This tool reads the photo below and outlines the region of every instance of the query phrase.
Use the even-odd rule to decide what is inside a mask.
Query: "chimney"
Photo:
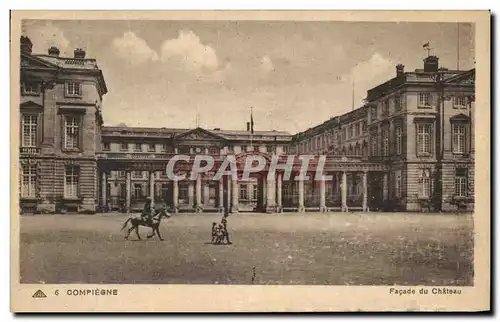
[[[424,72],[437,72],[439,68],[439,62],[438,64],[439,58],[436,56],[429,56],[424,59]]]
[[[396,75],[397,77],[401,77],[404,73],[404,68],[405,66],[401,64],[397,64],[399,65],[396,65]]]
[[[80,48],[78,48],[74,50],[74,58],[79,59],[84,59],[86,54],[86,52],[82,49]]]
[[[48,54],[51,56],[58,57],[60,53],[59,49],[57,47],[53,46],[51,46],[48,50]]]
[[[31,41],[28,37],[24,36],[21,36],[20,43],[20,49],[22,53],[32,54],[32,47],[33,45]]]
[[[250,132],[250,122],[248,122],[246,123],[247,127],[247,132]]]

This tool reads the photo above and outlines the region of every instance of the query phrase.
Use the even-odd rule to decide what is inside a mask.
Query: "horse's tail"
[[[125,228],[130,220],[132,219],[130,218],[128,218],[124,223],[122,227],[121,226],[121,230],[125,229]]]

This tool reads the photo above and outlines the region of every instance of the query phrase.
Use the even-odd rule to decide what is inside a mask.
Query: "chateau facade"
[[[437,57],[430,56],[425,59],[423,69],[405,73],[403,65],[397,65],[394,78],[368,91],[365,105],[346,114],[335,117],[315,127],[294,135],[279,131],[253,131],[253,124],[246,123],[246,130],[115,127],[103,126],[101,101],[107,90],[103,75],[95,60],[87,58],[84,50],[76,49],[72,58],[59,57],[59,49],[51,47],[45,55],[33,54],[31,40],[21,37],[20,171],[20,209],[27,213],[91,213],[109,211],[140,211],[147,197],[152,197],[155,207],[165,207],[176,212],[212,212],[227,209],[233,212],[332,211],[423,211],[441,211],[474,210],[474,71],[455,71],[439,68]],[[270,160],[274,157],[284,164],[289,155],[327,155],[325,172],[334,178],[328,181],[304,180],[284,180],[282,171],[273,179],[266,178],[267,168],[246,178],[233,179],[228,176],[215,181],[211,172],[192,180],[170,180],[166,174],[166,165],[175,155],[186,155],[210,155],[219,163],[228,155],[235,156],[239,164],[248,155],[260,155]],[[175,173],[189,173],[189,169],[180,165],[175,168]],[[299,176],[294,162],[293,177]]]

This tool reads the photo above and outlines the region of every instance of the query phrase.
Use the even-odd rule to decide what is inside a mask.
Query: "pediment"
[[[184,140],[199,141],[208,140],[215,141],[213,140],[220,141],[224,140],[223,138],[219,136],[209,132],[201,128],[197,128],[192,130],[176,136],[177,141],[178,140]]]
[[[38,109],[42,109],[43,107],[43,106],[35,102],[31,101],[27,101],[20,104],[20,108],[23,109],[29,108],[32,109],[34,108]]]
[[[461,84],[466,85],[471,84],[475,84],[475,69],[474,69],[467,72],[450,78],[451,79],[446,80],[447,83]]]
[[[57,66],[51,63],[37,57],[30,55],[25,54],[21,54],[21,67],[34,67],[53,68],[57,68]]]
[[[470,119],[470,117],[469,116],[462,113],[455,115],[449,119],[451,120],[449,121],[469,121]]]

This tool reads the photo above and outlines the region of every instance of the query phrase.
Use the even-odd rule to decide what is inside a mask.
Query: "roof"
[[[79,69],[88,70],[98,70],[99,68],[95,59],[83,58],[74,58],[55,56],[48,55],[42,54],[31,54],[33,56],[63,68]]]
[[[290,133],[283,131],[254,131],[253,136],[249,131],[214,129],[210,130],[199,128],[192,129],[172,128],[133,127],[123,126],[104,126],[102,129],[102,134],[105,135],[135,137],[147,136],[150,137],[156,136],[166,138],[170,138],[198,130],[200,131],[207,132],[215,136],[228,140],[250,140],[251,136],[255,140],[267,140],[272,141],[275,137],[281,141],[291,139],[292,135]]]
[[[59,71],[82,72],[89,73],[97,78],[99,85],[99,92],[101,96],[107,93],[108,89],[101,69],[99,68],[95,59],[85,58],[73,58],[63,57],[41,54],[34,54],[23,52],[21,52],[21,68],[31,68],[42,67],[56,69]]]

